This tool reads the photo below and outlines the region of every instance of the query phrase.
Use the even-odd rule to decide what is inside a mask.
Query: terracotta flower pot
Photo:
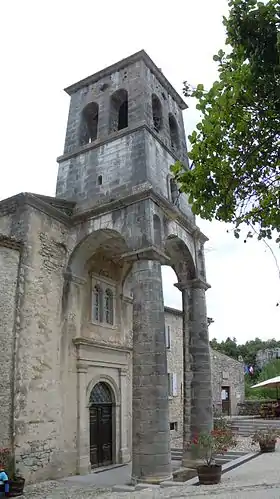
[[[10,497],[15,497],[23,495],[23,492],[25,483],[25,479],[21,477],[16,477],[13,479],[9,480],[10,489],[9,494]]]
[[[222,467],[221,465],[213,464],[211,465],[207,465],[199,466],[197,469],[198,476],[200,485],[208,485],[217,484],[221,482]]]
[[[263,443],[259,442],[260,450],[263,453],[275,452],[276,441],[272,441],[272,442]]]

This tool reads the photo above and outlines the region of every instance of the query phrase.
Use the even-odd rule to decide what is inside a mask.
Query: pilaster
[[[78,361],[77,364],[77,473],[82,475],[90,473],[89,450],[89,420],[87,402],[86,396],[87,378],[87,365],[84,363]]]
[[[130,453],[128,447],[128,402],[127,381],[127,377],[128,373],[127,369],[121,368],[120,371],[120,381],[121,403],[120,431],[121,438],[120,447],[120,462],[124,463],[128,463],[130,460]]]

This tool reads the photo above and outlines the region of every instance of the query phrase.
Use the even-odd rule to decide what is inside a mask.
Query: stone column
[[[171,478],[170,434],[169,429],[169,412],[167,363],[164,328],[165,324],[161,271],[160,261],[148,260],[140,260],[135,262],[132,270],[133,286],[133,384],[132,407],[132,483],[139,482],[157,483]]]
[[[198,433],[211,431],[213,424],[212,389],[211,372],[211,361],[208,328],[205,291],[210,287],[207,283],[199,279],[195,279],[187,282],[183,290],[183,305],[184,309],[183,316],[184,320],[183,324],[184,344],[184,380],[185,386],[184,413],[184,428],[183,459],[182,464],[186,467],[192,467],[197,465],[191,454],[189,446],[189,441]],[[192,373],[189,372],[190,365]]]
[[[122,368],[120,370],[120,383],[121,399],[121,403],[120,410],[121,408],[120,429],[120,463],[126,463],[130,461],[130,457],[128,447],[128,432],[127,409],[128,402],[127,385],[127,370]]]
[[[190,311],[189,284],[178,283],[176,286],[182,293],[182,304],[183,312],[182,317],[183,339],[183,456],[182,465],[185,466],[184,462],[187,458],[188,462],[191,458],[189,448],[189,443],[191,439],[191,420],[192,398],[192,380],[193,376],[192,369],[192,364],[190,350],[191,349],[190,322],[191,315]]]
[[[77,366],[77,473],[82,475],[90,472],[89,451],[89,419],[88,406],[86,397],[87,379],[86,381],[87,370],[87,366],[84,364],[78,361]]]

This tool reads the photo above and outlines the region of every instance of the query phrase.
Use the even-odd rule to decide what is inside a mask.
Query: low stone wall
[[[267,404],[271,402],[276,402],[276,400],[246,400],[242,403],[238,403],[238,415],[247,416],[256,416],[260,415],[260,411],[262,406]]]

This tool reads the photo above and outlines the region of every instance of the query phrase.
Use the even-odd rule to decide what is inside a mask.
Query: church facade
[[[207,239],[198,228],[186,197],[182,195],[170,173],[170,165],[179,159],[188,167],[182,112],[187,106],[146,53],[141,51],[67,88],[70,104],[64,151],[59,160],[56,197],[23,193],[0,202],[0,315],[1,319],[0,410],[1,445],[10,447],[15,457],[17,465],[29,481],[88,472],[90,468],[112,463],[124,463],[132,459],[132,480],[155,483],[171,477],[169,398],[171,381],[168,375],[165,322],[160,265],[170,265],[175,270],[182,295],[183,370],[182,375],[183,464],[188,467],[192,461],[188,444],[193,434],[211,428],[213,414],[210,355],[205,294],[207,287],[204,257],[204,244]]]

